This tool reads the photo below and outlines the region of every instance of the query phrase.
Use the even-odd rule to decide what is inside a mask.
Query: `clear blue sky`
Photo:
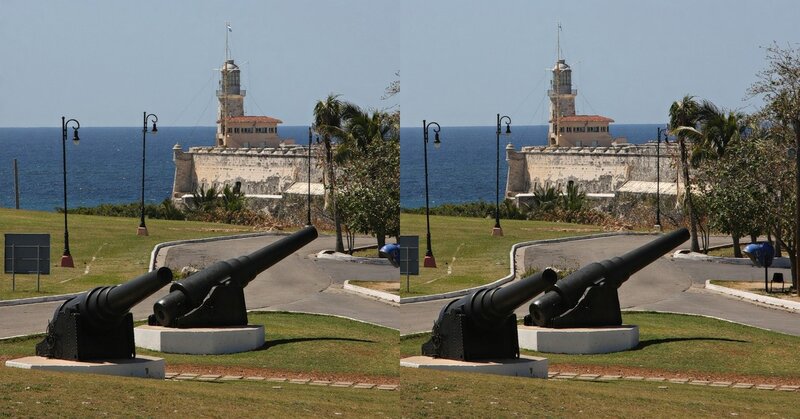
[[[403,0],[401,11],[402,126],[419,126],[423,119],[435,120],[443,125],[493,125],[496,113],[508,114],[515,124],[547,124],[546,90],[556,55],[556,22],[562,23],[561,43],[564,56],[573,69],[573,88],[579,89],[576,104],[579,113],[605,115],[621,123],[660,123],[666,121],[669,105],[687,93],[711,100],[717,105],[749,112],[762,103],[756,99],[745,101],[746,90],[756,79],[756,73],[765,67],[763,47],[775,41],[783,45],[800,42],[800,2],[793,0],[617,0],[613,1],[453,0]]]
[[[59,126],[62,115],[79,119],[83,126],[139,126],[143,110],[158,114],[160,125],[211,126],[215,123],[218,69],[224,58],[225,22],[230,20],[233,57],[243,70],[246,114],[275,116],[288,125],[308,125],[315,102],[333,92],[342,94],[342,98],[370,109],[391,106],[380,98],[400,67],[399,46],[399,23],[391,0],[190,1],[186,0],[92,1],[57,1],[1,0],[0,15],[0,127]]]

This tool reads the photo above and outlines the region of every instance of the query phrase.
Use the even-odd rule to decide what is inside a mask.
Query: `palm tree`
[[[339,99],[339,95],[331,93],[323,100],[318,101],[314,108],[314,126],[316,131],[319,132],[322,138],[325,150],[325,155],[324,162],[327,174],[328,184],[326,188],[326,206],[330,201],[333,215],[336,234],[336,252],[344,252],[344,247],[340,217],[336,206],[335,191],[335,173],[333,165],[333,147],[332,143],[333,139],[337,137],[341,130],[342,121],[343,117],[344,103]]]
[[[365,112],[357,106],[352,104],[347,104],[343,109],[342,129],[338,130],[340,140],[334,157],[336,164],[345,165],[351,159],[363,158],[370,155],[369,149],[377,142],[381,142],[399,138],[399,130],[392,115],[382,111]],[[370,224],[370,228],[375,235],[380,249],[385,243],[385,239],[387,234],[386,225],[393,223],[380,221]],[[368,175],[371,179],[380,175],[376,172]],[[399,213],[394,215],[399,218]]]
[[[669,110],[670,124],[670,130],[678,139],[680,154],[680,162],[682,169],[682,175],[685,188],[684,195],[684,207],[689,217],[691,240],[690,238],[691,251],[696,252],[700,251],[697,235],[697,222],[692,200],[690,183],[688,153],[686,144],[687,138],[687,128],[695,129],[698,119],[698,105],[693,96],[689,95],[685,95],[681,100],[673,102]]]
[[[695,167],[705,158],[720,158],[724,156],[726,148],[729,144],[741,138],[747,126],[744,124],[745,116],[742,112],[728,111],[719,107],[707,100],[703,100],[697,108],[697,121],[701,130],[696,131],[699,135],[692,154],[692,162]]]
[[[729,146],[736,143],[744,135],[746,127],[744,123],[745,115],[739,112],[729,111],[718,107],[708,100],[703,100],[697,108],[697,124],[699,128],[685,127],[679,128],[675,131],[683,132],[693,140],[692,154],[690,159],[692,166],[696,168],[704,161],[721,159],[725,156],[726,150]],[[742,231],[732,228],[730,232],[734,245],[734,257],[742,257],[739,245],[739,241]]]

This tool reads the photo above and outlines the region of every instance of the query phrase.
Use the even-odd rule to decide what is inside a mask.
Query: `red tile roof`
[[[562,122],[605,122],[609,123],[614,122],[614,120],[603,116],[595,115],[576,115],[572,116],[563,116],[558,119]]]
[[[281,120],[267,116],[238,116],[232,117],[227,118],[227,122],[238,123],[274,123],[278,124],[283,122]]]

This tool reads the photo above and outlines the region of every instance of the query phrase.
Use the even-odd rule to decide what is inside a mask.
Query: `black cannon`
[[[519,349],[515,309],[533,297],[553,286],[558,278],[554,270],[548,268],[543,271],[522,279],[504,287],[496,287],[484,288],[464,297],[450,302],[443,307],[437,320],[434,324],[430,340],[422,345],[422,355],[467,361],[484,359],[515,358],[519,357]]]
[[[218,262],[182,280],[174,282],[170,289],[170,293],[155,303],[154,312],[147,320],[150,325],[181,328],[244,326],[248,324],[247,314],[243,290],[257,275],[317,238],[318,234],[314,226],[309,226],[245,256]]]
[[[167,268],[162,268],[138,277],[122,285],[98,287],[66,301],[56,310],[52,320],[48,324],[46,336],[43,341],[36,345],[36,355],[69,360],[118,359],[135,357],[135,351],[132,315],[129,311],[132,307],[160,289],[172,280],[172,272]]]
[[[619,300],[617,289],[635,273],[656,260],[688,239],[690,233],[683,228],[662,236],[645,245],[631,251],[620,257],[616,257],[587,265],[561,280],[549,291],[533,300],[529,307],[529,314],[524,317],[524,324],[546,327],[559,328],[617,326],[622,324]]]

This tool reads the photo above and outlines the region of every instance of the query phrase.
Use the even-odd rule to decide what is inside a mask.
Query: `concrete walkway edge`
[[[517,243],[512,246],[509,257],[510,259],[510,274],[491,283],[475,287],[444,293],[412,297],[401,298],[399,303],[404,304],[453,298],[462,296],[483,288],[499,286],[511,281],[515,278],[516,272],[516,253],[518,249],[530,246],[545,244],[566,242],[624,235],[653,235],[658,233],[636,232],[608,232],[581,236],[577,236],[552,239],[537,240]]]
[[[398,295],[393,294],[368,288],[350,284],[350,280],[345,280],[343,285],[343,289],[351,291],[356,293],[386,301],[396,303],[400,303],[401,299]]]
[[[706,280],[705,284],[705,288],[712,291],[732,296],[751,302],[756,302],[769,305],[779,309],[795,312],[800,312],[800,302],[789,301],[773,297],[770,297],[717,285],[711,283],[711,280]]]

